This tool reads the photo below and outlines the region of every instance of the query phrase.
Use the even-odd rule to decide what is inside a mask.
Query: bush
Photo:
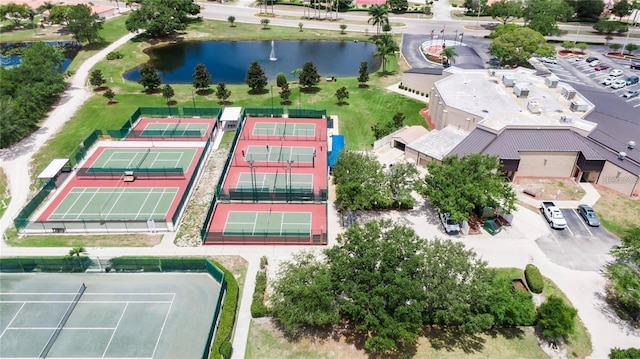
[[[106,55],[106,59],[109,60],[114,60],[121,59],[123,58],[123,54],[117,51],[113,51],[115,52],[111,52]]]
[[[211,351],[210,359],[216,359],[221,358],[222,345],[229,340],[233,329],[236,315],[239,292],[238,284],[233,274],[220,264],[215,261],[210,260],[217,268],[224,272],[227,288],[219,321]]]
[[[551,341],[556,342],[562,339],[567,339],[570,334],[574,333],[575,329],[575,319],[577,314],[577,310],[564,302],[561,298],[554,295],[551,295],[538,309],[538,325],[541,331],[543,337]]]
[[[492,282],[492,290],[490,297],[489,313],[494,317],[494,322],[496,326],[510,327],[517,326],[531,326],[535,324],[536,318],[535,306],[530,293],[521,291],[514,288],[511,282],[512,278],[508,274],[497,270]]]
[[[276,83],[278,87],[282,88],[287,82],[287,79],[285,74],[281,72],[280,71],[277,75],[276,79]]]
[[[233,351],[232,345],[230,341],[226,340],[225,340],[220,347],[220,352],[221,356],[225,359],[230,359]]]
[[[531,292],[538,294],[543,292],[544,287],[544,283],[543,278],[539,270],[536,266],[532,264],[528,264],[525,269],[525,278],[528,286]]]
[[[253,296],[251,307],[251,314],[253,318],[263,317],[270,315],[269,310],[264,303],[264,299],[267,285],[267,274],[263,271],[259,271],[256,276],[256,280],[255,289]]]
[[[262,256],[260,259],[260,269],[263,270],[265,269],[268,264],[268,258],[266,256]]]
[[[640,358],[640,349],[636,348],[633,348],[623,349],[614,348],[610,350],[609,359],[635,359]]]

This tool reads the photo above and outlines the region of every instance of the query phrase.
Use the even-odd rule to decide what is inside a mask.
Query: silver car
[[[584,220],[589,226],[596,227],[600,226],[600,222],[594,210],[589,206],[585,204],[580,204],[577,209],[577,211]]]
[[[439,216],[442,224],[446,233],[452,235],[458,234],[460,232],[460,228],[459,224],[451,219],[450,218],[450,214],[448,213],[439,212]]]

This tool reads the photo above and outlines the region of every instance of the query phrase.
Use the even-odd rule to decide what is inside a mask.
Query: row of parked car
[[[541,204],[541,210],[545,218],[552,228],[557,229],[564,229],[567,227],[567,223],[563,213],[553,202],[546,201]],[[576,211],[583,219],[587,225],[594,227],[599,227],[600,222],[594,210],[589,206],[585,204],[582,204],[577,207]]]

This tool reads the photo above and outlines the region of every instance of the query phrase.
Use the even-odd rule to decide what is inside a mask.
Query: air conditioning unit
[[[545,78],[545,84],[550,88],[556,88],[558,85],[559,79],[555,76],[552,75]]]
[[[621,151],[621,152],[618,153],[618,159],[623,160],[625,159],[627,155],[626,153]]]
[[[576,91],[572,89],[570,89],[563,87],[561,91],[562,95],[567,99],[570,100],[576,97]]]
[[[488,75],[492,77],[495,76],[495,70],[493,69],[489,69],[488,72],[490,74]]]
[[[561,116],[560,118],[560,122],[563,123],[570,123],[572,122],[572,118],[565,116]]]
[[[575,112],[583,112],[587,111],[588,107],[587,104],[581,103],[576,101],[572,101],[570,105],[570,109]]]
[[[529,101],[527,105],[527,109],[533,114],[538,114],[542,113],[542,107],[540,103],[536,101]]]
[[[512,87],[515,85],[516,81],[516,79],[515,78],[505,74],[505,75],[502,76],[502,80],[503,84],[507,87]]]
[[[521,98],[525,98],[529,96],[528,95],[530,91],[528,87],[527,87],[525,83],[518,83],[514,85],[514,93],[517,97]]]
[[[627,147],[630,149],[634,149],[636,144],[635,141],[630,141],[627,143]]]

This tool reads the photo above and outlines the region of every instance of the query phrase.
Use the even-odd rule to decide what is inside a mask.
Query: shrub
[[[535,324],[536,318],[535,306],[530,293],[517,290],[512,286],[511,277],[506,273],[497,270],[492,282],[492,290],[490,294],[489,308],[489,312],[494,318],[494,322],[496,326],[505,326],[509,327],[516,326],[531,326]]]
[[[286,75],[284,73],[280,72],[277,74],[276,81],[277,86],[281,88],[282,87],[287,83]]]
[[[123,58],[123,54],[117,51],[113,51],[115,52],[111,52],[106,55],[106,59],[109,60],[114,60],[121,59]]]
[[[260,259],[260,269],[264,270],[268,264],[268,258],[266,256],[262,256]]]
[[[623,349],[614,348],[610,350],[609,359],[635,359],[640,358],[640,349],[636,348],[633,348]]]
[[[217,268],[224,272],[227,287],[222,309],[218,325],[212,347],[210,359],[217,359],[221,357],[222,344],[230,338],[234,325],[236,315],[239,292],[238,284],[233,274],[224,267],[215,261],[210,260]]]
[[[577,314],[577,310],[571,306],[565,303],[563,299],[552,294],[538,309],[538,325],[541,330],[542,336],[549,340],[556,342],[561,339],[567,339],[569,335],[573,333],[575,329],[575,318]]]
[[[220,347],[220,352],[221,356],[225,359],[230,359],[233,351],[232,345],[230,341],[226,340],[225,340]]]
[[[267,274],[263,271],[259,271],[256,276],[256,282],[251,307],[251,314],[253,318],[263,317],[269,315],[269,310],[264,303],[264,298],[266,290],[267,284]]]
[[[525,278],[528,286],[531,291],[538,294],[543,292],[544,287],[544,283],[543,278],[539,270],[536,266],[532,264],[528,264],[525,269]]]

